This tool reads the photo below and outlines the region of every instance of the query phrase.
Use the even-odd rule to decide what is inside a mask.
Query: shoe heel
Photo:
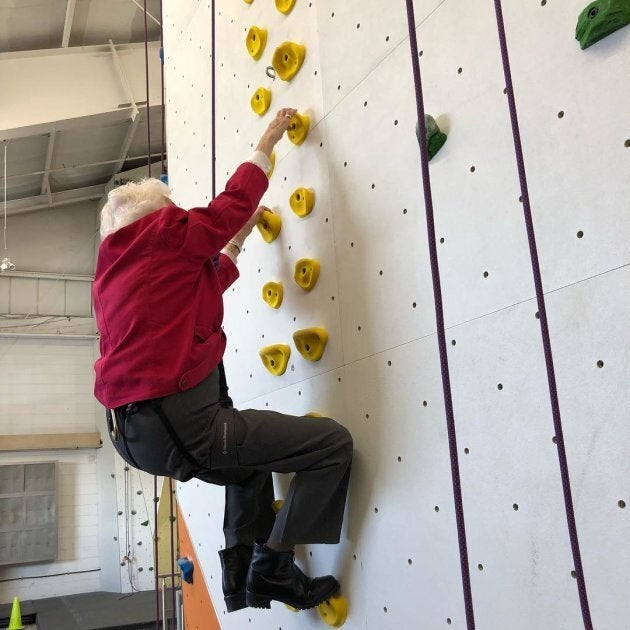
[[[246,600],[247,606],[255,608],[260,608],[271,609],[271,598],[263,595],[260,595],[247,591],[246,596]]]
[[[236,611],[247,607],[246,598],[245,593],[239,593],[224,597],[226,608],[228,613]]]

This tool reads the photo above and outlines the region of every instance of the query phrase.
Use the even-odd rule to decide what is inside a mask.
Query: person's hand
[[[276,116],[271,122],[262,137],[256,148],[270,156],[275,146],[289,127],[290,121],[297,110],[293,108],[283,108],[277,112]]]
[[[240,250],[242,248],[243,244],[246,239],[251,233],[253,229],[259,221],[262,214],[265,211],[270,209],[264,206],[259,206],[254,213],[240,231],[230,240],[235,243],[236,243]]]

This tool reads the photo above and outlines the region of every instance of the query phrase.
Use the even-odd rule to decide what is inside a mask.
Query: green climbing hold
[[[141,526],[145,526],[145,527],[149,525],[149,520],[143,522],[142,521]]]
[[[585,49],[630,23],[630,0],[597,0],[587,6],[579,16],[576,31],[576,38],[580,43],[581,49]]]
[[[441,131],[437,123],[433,117],[425,113],[425,121],[427,138],[426,139],[429,157],[429,161],[437,154],[447,140],[447,135]],[[416,135],[420,142],[419,126],[417,122],[416,127]]]

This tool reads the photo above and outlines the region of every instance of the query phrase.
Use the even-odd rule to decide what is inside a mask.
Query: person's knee
[[[335,443],[339,445],[340,448],[350,456],[352,455],[353,449],[353,440],[352,436],[347,428],[340,424],[335,421]]]

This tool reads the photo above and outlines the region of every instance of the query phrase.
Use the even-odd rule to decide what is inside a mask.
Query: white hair
[[[168,186],[158,179],[152,178],[146,178],[139,182],[129,182],[110,191],[108,195],[108,199],[101,212],[100,234],[102,241],[110,234],[125,226],[130,224],[144,216],[165,206],[170,202],[171,191]]]

